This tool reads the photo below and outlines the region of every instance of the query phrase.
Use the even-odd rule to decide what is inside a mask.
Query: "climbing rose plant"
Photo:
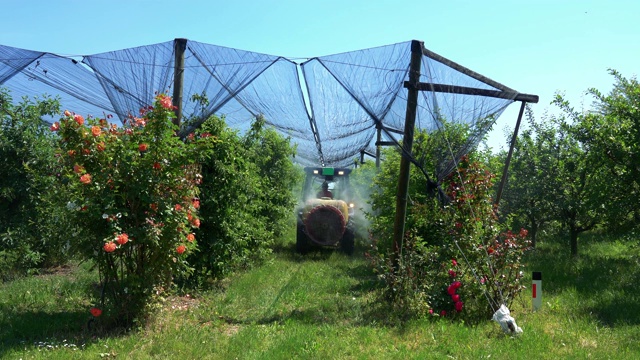
[[[129,325],[143,314],[150,300],[171,285],[173,276],[189,272],[190,268],[185,259],[189,253],[196,250],[197,244],[193,231],[200,226],[198,211],[200,204],[198,197],[201,178],[198,164],[209,157],[217,140],[207,134],[192,134],[183,141],[176,134],[177,128],[171,121],[174,116],[171,98],[161,94],[155,98],[155,103],[140,110],[139,116],[129,116],[121,127],[109,122],[110,114],[103,118],[87,117],[66,111],[60,121],[53,124],[50,129],[59,134],[57,157],[64,167],[61,181],[72,190],[73,197],[68,200],[67,209],[82,230],[69,242],[75,251],[96,262],[100,277],[100,290],[96,295],[96,301],[90,312],[95,317],[106,316],[116,325]]]
[[[447,200],[434,197],[414,202],[407,222],[412,224],[405,237],[401,253],[396,265],[392,262],[390,257],[375,246],[369,258],[385,282],[387,295],[397,307],[412,314],[429,314],[433,316],[448,317],[472,321],[490,318],[502,304],[509,306],[525,286],[521,283],[523,269],[522,256],[530,245],[526,229],[515,232],[508,230],[509,223],[499,221],[493,202],[493,181],[495,177],[480,164],[464,156],[460,161],[456,170],[440,183]]]

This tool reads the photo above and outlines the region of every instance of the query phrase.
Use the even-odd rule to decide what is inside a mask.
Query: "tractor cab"
[[[350,196],[351,196],[349,180],[349,175],[353,169],[346,168],[312,167],[305,167],[305,180],[302,197],[303,201],[305,201],[311,198],[316,198],[322,190],[323,184],[328,184],[328,190],[333,195],[333,199],[339,199],[348,202],[351,200]]]

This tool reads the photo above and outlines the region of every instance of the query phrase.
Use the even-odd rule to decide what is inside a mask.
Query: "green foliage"
[[[265,228],[264,219],[257,216],[259,209],[259,201],[260,181],[256,167],[253,163],[247,160],[246,152],[239,136],[225,125],[224,118],[211,117],[202,126],[201,133],[209,133],[221,140],[210,159],[202,164],[201,209],[202,225],[197,234],[201,240],[198,252],[190,255],[190,261],[196,269],[191,283],[203,285],[207,280],[223,277],[233,270],[251,264],[254,260],[262,258],[268,250],[273,241],[272,236]]]
[[[448,123],[443,121],[442,129],[429,133],[421,131],[414,134],[413,153],[424,173],[416,166],[411,165],[408,193],[410,198],[407,204],[407,214],[405,229],[411,229],[414,225],[414,218],[411,210],[414,204],[424,203],[426,199],[431,198],[434,193],[427,185],[425,173],[433,180],[438,179],[439,171],[454,161],[449,150],[453,148],[462,148],[467,141],[469,134],[469,128],[465,125]],[[380,251],[385,252],[391,248],[391,240],[393,236],[393,228],[395,216],[398,179],[398,175],[400,167],[400,152],[394,148],[387,148],[382,151],[384,160],[378,173],[373,180],[370,197],[371,212],[366,213],[371,223],[371,229]]]
[[[640,85],[636,79],[626,79],[616,71],[610,70],[615,79],[614,87],[610,94],[604,95],[596,89],[591,89],[587,92],[595,98],[594,111],[577,111],[562,96],[557,95],[553,102],[561,111],[560,115],[545,115],[538,122],[528,113],[530,129],[525,130],[521,136],[513,159],[503,210],[523,222],[528,223],[534,238],[545,223],[554,222],[561,224],[569,241],[571,256],[578,256],[578,235],[601,225],[616,231],[633,226],[640,218],[637,205],[640,199],[639,170],[637,165],[640,161],[640,113],[637,109],[640,104]]]
[[[50,190],[58,188],[57,169],[53,160],[54,142],[46,123],[41,117],[56,114],[59,110],[58,101],[47,97],[31,99],[24,98],[17,104],[12,104],[12,99],[8,92],[0,89],[0,257],[0,277],[6,278],[10,272],[15,276],[35,270],[41,266],[50,266],[67,261],[66,245],[67,235],[61,230],[68,228],[68,221],[58,216],[57,208]]]
[[[84,257],[95,261],[101,276],[102,290],[98,305],[105,313],[101,319],[127,326],[144,314],[145,308],[155,295],[170,287],[173,276],[191,271],[185,257],[196,248],[195,236],[190,230],[201,226],[197,213],[200,204],[197,185],[201,182],[199,163],[209,157],[216,139],[205,134],[190,137],[184,142],[175,135],[176,128],[171,120],[174,115],[170,98],[158,94],[154,105],[141,110],[141,118],[130,117],[125,125],[120,128],[104,119],[88,118],[86,126],[83,116],[66,111],[60,123],[55,122],[51,129],[59,132],[59,149],[57,156],[63,168],[63,180],[73,194],[68,200],[68,215],[85,229],[73,237],[72,248]]]
[[[607,189],[611,206],[607,207],[605,214],[608,225],[613,229],[628,222],[637,223],[640,219],[640,212],[637,205],[640,201],[640,170],[638,166],[640,159],[640,84],[636,78],[627,79],[615,70],[610,70],[610,74],[614,77],[613,90],[608,94],[603,94],[596,89],[591,89],[587,92],[595,98],[594,104],[595,110],[584,114],[577,114],[564,103],[560,103],[575,121],[580,121],[581,125],[580,132],[576,135],[583,144],[599,156],[606,171],[608,185]]]
[[[301,181],[301,176],[294,166],[292,159],[296,153],[296,147],[291,145],[291,139],[282,137],[272,128],[266,126],[266,121],[262,116],[258,116],[253,123],[251,129],[243,138],[244,145],[247,150],[248,160],[252,161],[257,167],[259,177],[261,181],[260,188],[260,200],[261,206],[260,215],[266,219],[266,229],[273,234],[274,238],[279,238],[289,226],[294,214],[293,210],[297,200],[292,191],[296,183]]]
[[[557,205],[555,196],[549,196],[558,190],[556,166],[558,162],[558,154],[559,148],[557,144],[558,129],[553,122],[541,121],[537,122],[530,108],[527,108],[527,118],[529,127],[525,129],[519,134],[517,144],[510,163],[507,182],[500,205],[501,213],[512,217],[513,221],[530,230],[531,240],[534,247],[539,233],[546,225],[557,219]]]
[[[284,139],[271,129],[267,129],[263,118],[259,117],[255,120],[250,131],[243,137],[227,127],[223,119],[213,116],[203,123],[200,133],[213,135],[221,141],[215,148],[213,156],[202,164],[201,208],[202,226],[198,231],[199,245],[199,252],[190,255],[189,261],[197,270],[189,280],[193,285],[203,286],[211,280],[219,279],[238,269],[250,266],[262,260],[270,253],[275,241],[289,225],[287,221],[292,216],[294,200],[291,189],[299,176],[294,167],[291,158],[293,151],[288,139]]]
[[[602,154],[594,147],[584,142],[585,124],[585,115],[576,112],[559,94],[553,102],[563,111],[561,115],[544,115],[540,121],[536,121],[531,113],[528,113],[530,128],[524,131],[513,158],[508,187],[504,198],[506,205],[504,209],[513,216],[519,217],[537,234],[546,222],[556,221],[561,224],[568,236],[570,247],[570,254],[574,257],[578,255],[578,238],[579,234],[592,229],[603,222],[606,209],[614,205],[610,196],[610,177],[606,173]]]

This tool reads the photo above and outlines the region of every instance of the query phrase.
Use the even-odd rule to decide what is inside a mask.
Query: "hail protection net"
[[[75,59],[60,56],[52,54],[19,49],[4,46],[0,46],[0,86],[10,89],[10,94],[15,102],[25,97],[41,97],[45,95],[59,98],[63,108],[82,114],[92,114],[100,117],[103,113],[115,113],[112,104],[106,96],[102,87],[92,72]],[[54,119],[44,119],[50,122]]]
[[[59,98],[63,108],[80,114],[98,116],[113,114],[123,122],[129,114],[137,114],[140,108],[152,103],[156,93],[163,92],[172,96],[176,69],[176,45],[179,40],[187,42],[184,54],[182,113],[184,132],[198,127],[210,115],[223,116],[228,125],[242,133],[248,129],[256,116],[263,115],[266,122],[297,145],[297,155],[294,160],[303,165],[350,166],[364,154],[375,154],[379,131],[383,142],[402,142],[407,104],[407,87],[413,41],[374,48],[313,58],[300,65],[282,57],[217,46],[183,39],[168,42],[85,56],[81,61],[48,53],[0,46],[0,85],[9,89],[14,100],[46,94]],[[427,50],[419,43],[422,50],[420,82],[431,86],[419,93],[416,128],[430,133],[442,130],[446,124],[466,125],[471,135],[465,144],[451,143],[439,150],[434,159],[435,169],[429,169],[439,180],[452,170],[456,159],[476,145],[517,93],[507,88]],[[469,88],[501,92],[498,97],[469,92]]]
[[[412,41],[392,45],[311,59],[302,65],[309,93],[310,106],[325,162],[329,164],[349,165],[359,158],[362,151],[369,154],[376,153],[377,131],[381,130],[381,141],[401,142],[406,117],[407,99],[407,90],[403,84],[408,81]],[[517,93],[421,47],[422,53],[420,83],[438,85],[419,92],[415,128],[430,133],[443,130],[446,124],[455,124],[467,127],[470,135],[466,143],[449,143],[435,155],[436,170],[430,169],[439,181],[453,169],[458,158],[476,146]],[[488,90],[509,93],[502,98],[460,93],[459,88]]]

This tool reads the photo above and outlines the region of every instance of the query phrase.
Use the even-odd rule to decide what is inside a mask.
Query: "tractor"
[[[349,186],[349,175],[352,169],[346,168],[318,167],[305,167],[305,180],[302,193],[302,204],[297,211],[297,226],[296,249],[298,253],[304,254],[313,248],[326,247],[340,248],[345,254],[352,255],[354,251],[355,239],[355,233],[353,217],[355,208]]]

